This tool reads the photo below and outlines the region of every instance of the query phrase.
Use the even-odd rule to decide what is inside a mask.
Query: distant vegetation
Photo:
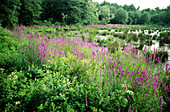
[[[91,0],[1,0],[0,5],[0,25],[3,27],[14,28],[14,27],[22,24],[23,25],[29,25],[27,26],[34,25],[53,25],[51,24],[58,25],[79,24],[83,25],[92,24],[143,24],[167,25],[170,25],[170,6],[164,9],[159,9],[159,7],[158,7],[154,9],[147,8],[149,9],[143,9],[142,11],[138,10],[141,8],[137,8],[133,5],[134,4],[121,6],[116,3],[111,3],[104,1],[104,2],[100,4],[96,2],[92,2]]]

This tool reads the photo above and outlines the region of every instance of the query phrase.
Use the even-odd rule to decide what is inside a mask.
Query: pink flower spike
[[[93,78],[91,78],[91,83],[93,80]]]
[[[120,112],[120,109],[118,109],[118,112]]]
[[[68,83],[66,83],[67,88],[68,87]]]
[[[162,105],[160,105],[159,107],[161,110],[162,106]]]
[[[111,71],[109,71],[109,75],[111,75]]]
[[[109,94],[109,91],[107,91],[107,94]]]
[[[170,102],[170,99],[168,99],[168,102]]]
[[[147,97],[149,95],[147,94],[146,93],[144,97]]]
[[[103,99],[102,97],[100,101],[103,101]]]
[[[124,83],[125,90],[126,92],[127,88],[126,83],[125,85]]]
[[[86,106],[88,106],[88,103],[86,99]]]
[[[162,104],[162,95],[159,100],[159,103]]]
[[[168,82],[168,78],[169,78],[167,75],[166,79]]]

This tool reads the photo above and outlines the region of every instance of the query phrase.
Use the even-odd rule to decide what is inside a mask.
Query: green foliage
[[[100,20],[98,19],[99,15],[98,13],[99,13],[97,10],[96,6],[92,1],[88,1],[87,4],[87,15],[86,13],[87,17],[86,18],[88,22],[88,24],[98,24],[96,23]]]
[[[161,44],[166,43],[170,43],[170,32],[161,32],[159,37],[158,38],[158,39]]]
[[[133,33],[129,33],[128,35],[127,42],[136,41],[137,43],[138,40],[137,35]]]
[[[18,15],[19,15],[18,11],[20,10],[20,4],[21,6],[20,1],[21,0],[3,0],[2,2],[1,0],[0,7],[0,25],[1,23],[2,27],[6,27],[12,29],[16,26],[18,25]]]
[[[150,22],[150,17],[151,19],[150,14],[149,12],[145,12],[141,14],[140,23],[143,24],[149,24]]]
[[[100,35],[105,36],[107,35],[107,31],[102,31],[100,34]]]
[[[128,20],[128,15],[127,11],[122,8],[121,8],[117,10],[115,16],[115,20],[114,18],[115,23],[126,24]]]
[[[94,30],[89,32],[90,42],[94,41],[96,38],[96,31]]]
[[[117,50],[118,52],[119,44],[117,41],[112,42],[114,43],[108,45],[108,49],[111,53],[115,53]]]
[[[100,10],[100,19],[102,20],[103,24],[107,24],[111,21],[110,20],[114,18],[114,14],[111,15],[110,10],[108,6],[102,6]]]
[[[42,12],[41,13],[42,7],[41,8],[42,1],[40,0],[21,0],[21,8],[19,12],[19,24],[25,25],[29,25],[38,24],[38,23],[40,19],[40,15]]]
[[[148,57],[149,55],[153,55],[151,56],[155,55],[155,57],[153,58],[157,59],[157,60],[152,59],[156,62],[154,63],[165,62],[166,62],[168,58],[168,51],[160,50],[159,50],[154,54],[150,54],[153,52],[151,51],[147,51],[143,54]],[[158,62],[158,58],[160,59]]]
[[[139,45],[139,50],[142,50],[144,46],[144,42],[140,42]]]

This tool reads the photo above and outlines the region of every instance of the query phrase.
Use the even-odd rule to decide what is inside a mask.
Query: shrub
[[[112,43],[113,39],[113,36],[109,35],[106,40],[111,41]]]
[[[102,36],[106,36],[107,32],[108,31],[104,31],[100,33]]]
[[[128,35],[127,42],[134,41],[138,41],[137,35],[133,33],[129,33]]]
[[[157,36],[158,37],[156,33],[154,36],[153,34],[153,40],[157,40]]]
[[[119,37],[119,33],[114,33],[114,37]]]
[[[144,42],[140,42],[139,45],[139,50],[142,50],[144,46]]]
[[[167,61],[168,57],[168,51],[160,50],[159,50],[156,52],[152,53],[152,51],[147,50],[144,54],[150,62],[150,60],[151,60],[155,62],[156,63],[164,62]]]
[[[119,44],[116,40],[114,43],[113,41],[113,43],[108,45],[108,50],[112,53],[114,53],[118,50]]]
[[[81,35],[82,40],[85,40],[86,35],[84,34]]]
[[[96,35],[95,31],[91,31],[89,32],[90,42],[91,42],[95,40],[96,39]]]
[[[160,43],[161,47],[164,43],[170,43],[170,32],[161,32],[159,38],[158,39]]]

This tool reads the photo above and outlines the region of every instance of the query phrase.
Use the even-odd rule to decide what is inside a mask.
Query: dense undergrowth
[[[162,64],[161,60],[162,58],[157,55],[156,60],[153,54],[145,56],[144,57],[145,51],[140,51],[132,48],[132,41],[123,47],[124,47],[122,51],[120,47],[124,44],[121,40],[117,42],[117,49],[112,52],[112,46],[108,51],[106,47],[101,47],[94,41],[97,30],[102,29],[120,28],[118,27],[104,27],[100,26],[88,27],[83,26],[73,27],[75,26],[63,27],[59,26],[57,27],[35,26],[29,27],[19,26],[14,30],[11,31],[1,28],[0,37],[1,44],[0,49],[0,111],[78,111],[117,111],[130,112],[167,111],[170,105],[169,86],[169,64]],[[130,26],[126,26],[124,29],[130,28],[134,28]],[[84,37],[74,35],[74,33],[79,34]],[[144,27],[135,26],[135,29]],[[88,36],[84,35],[91,31]]]

